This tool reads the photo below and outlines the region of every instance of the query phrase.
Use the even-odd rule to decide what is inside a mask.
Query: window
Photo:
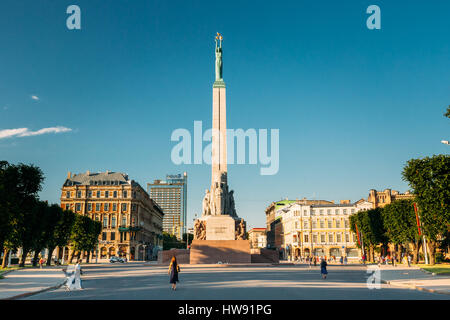
[[[333,234],[329,234],[328,237],[328,242],[334,242],[333,239]]]
[[[347,232],[345,235],[345,240],[346,242],[350,242],[349,239],[349,235]]]
[[[88,203],[88,212],[92,211],[92,203]]]
[[[126,212],[127,210],[127,204],[125,203],[123,204],[122,205],[122,212]]]
[[[336,236],[337,239],[335,240],[339,243],[343,242],[342,241],[342,238],[340,233],[339,232]]]
[[[353,237],[351,238],[353,238],[353,242],[356,242],[357,241],[357,237],[356,234],[353,233]]]
[[[65,210],[69,210],[70,208],[70,204],[66,204],[65,206]]]
[[[96,193],[96,197],[99,198],[100,198],[100,191],[97,191]]]
[[[355,209],[351,209],[351,214],[354,214],[355,213]]]
[[[117,204],[115,203],[113,203],[112,207],[112,211],[115,212],[117,211]]]
[[[337,219],[336,222],[336,228],[340,228],[341,227],[340,220],[341,219]]]
[[[298,221],[296,221],[295,224],[295,229],[298,229],[299,228],[298,223]]]
[[[331,215],[331,209],[327,209],[327,215]]]
[[[109,191],[105,191],[105,198],[109,198]]]
[[[131,210],[132,212],[136,212],[137,210],[137,205],[136,204],[132,204],[131,206]]]
[[[347,213],[347,209],[343,209],[343,214],[346,215]]]
[[[332,228],[332,220],[328,220],[328,228]]]
[[[132,197],[135,198],[136,198],[136,194],[135,190],[132,194]]]
[[[127,198],[128,196],[127,192],[125,189],[123,192],[123,198]]]
[[[103,241],[107,240],[107,234],[108,233],[104,232],[102,234],[102,240],[105,240]]]
[[[321,220],[320,223],[320,228],[325,228],[325,224],[323,220]]]
[[[318,242],[317,239],[318,241],[317,235],[313,235],[313,243],[317,243]]]
[[[99,216],[97,215],[95,215],[95,221],[99,221]]]
[[[92,191],[88,191],[87,196],[88,198],[92,198]]]
[[[122,217],[122,222],[121,224],[124,228],[126,225],[127,221],[125,216]]]
[[[317,224],[316,220],[313,220],[312,223],[312,228],[315,229],[317,228]]]
[[[78,203],[76,205],[76,212],[80,212],[81,210],[81,205],[82,204]]]
[[[324,210],[322,209],[320,209],[319,213],[320,211],[320,215],[323,215],[324,214]]]
[[[309,238],[308,235],[304,235],[304,242],[309,242]]]
[[[97,212],[100,211],[100,203],[96,203],[96,210]]]
[[[339,213],[339,209],[335,209],[335,214],[338,215]]]
[[[117,198],[117,191],[114,191],[113,193],[113,197],[116,198]]]
[[[114,228],[116,227],[116,217],[117,216],[113,215],[111,221],[111,227]]]
[[[111,237],[110,235],[111,240],[115,240],[115,232],[111,232]]]
[[[108,217],[105,215],[103,218],[103,227],[106,228],[108,227]]]
[[[82,195],[81,191],[77,191],[77,198],[81,198],[82,196]]]
[[[66,193],[66,198],[70,198],[70,193],[68,190]]]
[[[304,221],[304,229],[308,229],[308,221]]]
[[[321,234],[320,237],[321,243],[325,243],[325,234]]]
[[[306,216],[307,216],[307,210],[304,210],[303,215]]]
[[[104,211],[109,211],[109,203],[105,203],[104,206]]]
[[[315,210],[312,210],[311,215],[315,215]]]
[[[345,220],[345,228],[348,228],[349,226],[349,221],[347,220]]]

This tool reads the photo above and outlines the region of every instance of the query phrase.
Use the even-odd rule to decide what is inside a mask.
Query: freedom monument
[[[202,216],[194,222],[194,239],[191,245],[190,258],[190,263],[251,263],[250,244],[246,237],[246,222],[237,216],[234,199],[234,192],[228,188],[227,169],[226,116],[226,87],[223,78],[222,43],[223,37],[218,32],[215,41],[215,80],[213,84],[212,140],[211,177],[211,188],[205,192],[202,204]]]

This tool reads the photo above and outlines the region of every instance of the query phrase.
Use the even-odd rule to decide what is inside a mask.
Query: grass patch
[[[421,268],[425,270],[436,274],[443,275],[450,275],[450,264],[444,264],[442,265],[425,266],[421,267]]]

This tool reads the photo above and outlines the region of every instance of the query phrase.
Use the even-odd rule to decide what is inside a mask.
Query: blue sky
[[[193,130],[194,119],[203,121],[205,129],[210,126],[214,75],[214,36],[217,31],[223,34],[224,79],[227,85],[227,126],[233,128],[280,129],[280,170],[275,176],[261,176],[257,165],[229,165],[229,184],[234,191],[238,215],[247,220],[250,227],[263,227],[265,223],[264,209],[271,202],[283,198],[350,199],[354,201],[367,196],[370,189],[390,188],[405,191],[409,187],[401,178],[402,168],[408,159],[449,152],[449,147],[439,142],[449,138],[449,120],[442,116],[450,101],[450,3],[446,1],[294,1],[290,2],[210,1],[135,1],[113,0],[29,1],[3,0],[0,5],[0,130],[26,128],[32,133],[44,128],[65,127],[72,131],[0,138],[0,158],[12,162],[32,163],[42,168],[46,177],[40,198],[59,203],[60,190],[68,171],[77,172],[110,170],[124,172],[143,185],[171,173],[189,172],[188,219],[191,225],[195,213],[200,213],[203,193],[210,183],[210,167],[206,165],[173,165],[169,155],[175,143],[170,141],[171,132],[179,127]],[[81,30],[67,30],[66,25],[66,7],[75,3],[81,7]],[[376,3],[381,9],[381,30],[367,30],[365,8]]]

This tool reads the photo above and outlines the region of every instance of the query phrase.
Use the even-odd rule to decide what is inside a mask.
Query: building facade
[[[253,228],[248,231],[248,238],[250,242],[250,247],[253,249],[262,248],[266,248],[267,246],[266,228]]]
[[[372,208],[372,204],[365,200],[352,203],[348,200],[344,200],[339,204],[335,204],[329,201],[324,201],[320,204],[310,203],[306,201],[299,201],[292,203],[277,210],[276,215],[281,217],[280,220],[282,242],[279,247],[283,253],[282,257],[295,259],[301,257],[315,256],[324,257],[335,257],[346,256],[349,260],[356,259],[360,259],[361,253],[356,244],[357,240],[356,235],[350,231],[349,216],[361,210],[367,210]]]
[[[172,175],[167,175],[165,181],[161,180],[156,180],[152,183],[147,183],[147,190],[151,197],[162,209],[164,213],[163,226],[163,231],[176,236],[181,241],[183,234],[187,232],[187,173],[182,174]]]
[[[125,257],[129,260],[148,260],[156,257],[158,251],[162,249],[162,225],[164,213],[160,207],[152,200],[144,189],[134,180],[130,180],[126,174],[114,172],[87,173],[75,174],[69,173],[63,185],[60,199],[62,208],[79,214],[88,216],[92,219],[101,222],[103,228],[99,240],[98,251],[93,253],[93,258],[106,259],[114,256]]]
[[[404,193],[400,193],[399,191],[388,189],[383,190],[385,191],[378,191],[374,189],[369,190],[369,195],[367,201],[372,203],[372,208],[383,207],[386,205],[391,203],[396,200],[409,199],[413,199],[415,195],[407,191]]]

